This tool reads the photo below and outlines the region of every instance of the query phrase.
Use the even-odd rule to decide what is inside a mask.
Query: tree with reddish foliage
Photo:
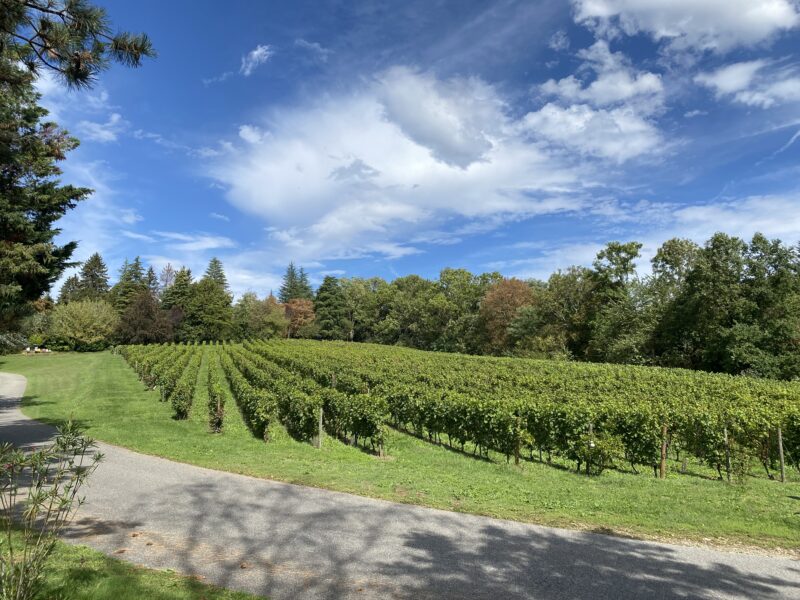
[[[295,298],[285,303],[286,316],[289,321],[287,332],[287,337],[312,337],[314,333],[314,326],[315,316],[313,302],[307,299]]]
[[[486,339],[485,351],[494,354],[501,354],[509,348],[510,341],[508,333],[508,328],[517,315],[519,309],[533,302],[533,292],[529,284],[515,278],[510,279],[504,279],[490,287],[481,302],[480,311],[480,317]]]

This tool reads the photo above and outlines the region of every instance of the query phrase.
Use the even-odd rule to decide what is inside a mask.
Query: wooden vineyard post
[[[518,415],[516,418],[515,453],[515,465],[519,465],[520,457],[521,430],[520,421],[521,420]]]
[[[322,444],[323,430],[323,412],[324,410],[322,406],[320,406],[318,416],[318,431],[313,441],[314,448],[320,449]]]
[[[667,442],[668,428],[666,423],[662,423],[662,432],[661,449],[660,458],[659,475],[659,479],[665,479],[666,475],[667,459]]]
[[[593,424],[594,423],[590,422],[588,432],[589,436],[586,460],[586,474],[587,476],[591,474],[591,459],[592,449],[594,448],[593,429]]]
[[[780,479],[781,483],[785,483],[785,461],[783,444],[782,437],[782,429],[778,426],[777,433],[777,440],[779,453],[780,471]]]
[[[727,426],[723,429],[725,451],[726,467],[727,481],[730,482],[731,478],[731,464],[730,447]]]

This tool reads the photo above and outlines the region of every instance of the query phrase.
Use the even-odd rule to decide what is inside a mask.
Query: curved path
[[[149,567],[168,568],[201,577],[204,581],[277,599],[366,598],[574,599],[675,598],[800,598],[800,562],[785,558],[740,554],[616,538],[603,535],[550,528],[393,503],[204,469],[101,444],[106,457],[94,476],[69,539]],[[23,445],[46,442],[54,430],[21,414],[18,405],[26,384],[22,376],[0,373],[0,440]]]

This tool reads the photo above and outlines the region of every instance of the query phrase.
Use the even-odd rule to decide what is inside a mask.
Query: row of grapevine
[[[170,402],[178,419],[187,419],[193,400],[198,373],[203,356],[203,349],[198,345],[166,344],[147,346],[118,346],[117,351],[135,371],[143,383],[150,389],[158,387],[161,400]]]
[[[230,347],[226,347],[226,351],[220,353],[221,366],[229,384],[232,394],[248,426],[252,432],[265,440],[269,440],[269,426],[276,419],[277,408],[275,398],[265,390],[251,384],[243,374],[239,367],[242,363],[241,357],[234,352],[230,352]]]
[[[322,415],[324,428],[333,435],[351,440],[356,444],[359,440],[369,444],[374,450],[383,451],[386,410],[380,411],[381,403],[373,398],[348,395],[299,376],[266,359],[258,353],[252,345],[240,346],[235,345],[226,347],[226,351],[239,372],[249,384],[268,396],[275,409],[274,414],[293,437],[308,441],[319,435],[319,420]]]
[[[225,408],[230,392],[224,384],[224,374],[220,360],[219,352],[213,352],[209,354],[209,360],[206,383],[208,396],[209,428],[213,433],[220,433],[223,428]]]
[[[731,453],[742,452],[761,457],[766,467],[780,454],[773,435],[780,430],[788,460],[800,469],[800,385],[678,370],[446,355],[370,345],[303,342],[260,342],[249,345],[263,356],[289,370],[322,384],[336,373],[338,389],[357,394],[369,390],[372,398],[386,401],[394,425],[437,440],[444,434],[449,444],[473,443],[479,450],[494,449],[511,456],[526,450],[559,454],[579,463],[605,464],[616,457],[635,465],[657,466],[668,449],[688,452],[719,468],[730,469]]]

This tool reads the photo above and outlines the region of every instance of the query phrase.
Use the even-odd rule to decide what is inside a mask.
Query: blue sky
[[[433,277],[445,266],[524,277],[545,277],[556,268],[588,263],[606,241],[635,239],[644,243],[642,269],[662,241],[676,235],[702,242],[717,230],[747,237],[758,231],[794,244],[800,237],[800,4],[795,0],[354,1],[231,2],[141,2],[102,1],[115,25],[150,34],[160,55],[137,70],[113,67],[90,92],[67,92],[46,76],[38,82],[46,106],[83,144],[64,164],[65,181],[93,187],[97,192],[62,221],[64,239],[80,239],[78,260],[99,250],[115,273],[124,258],[138,255],[158,269],[168,262],[201,272],[212,255],[222,259],[235,293],[275,289],[289,260],[305,266],[317,283],[324,274],[394,277],[410,273]]]

